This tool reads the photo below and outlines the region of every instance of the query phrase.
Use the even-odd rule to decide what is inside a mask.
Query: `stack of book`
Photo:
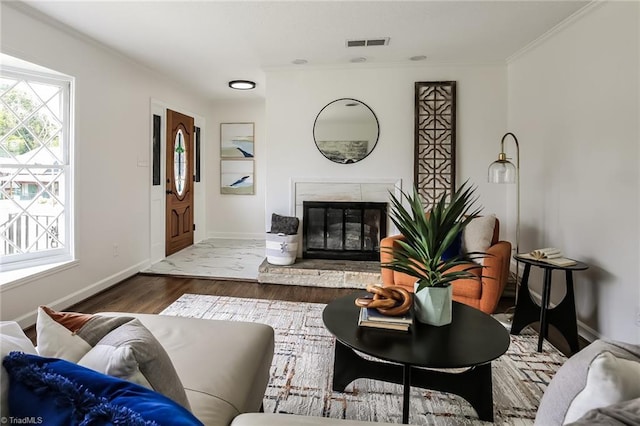
[[[367,308],[361,307],[358,323],[359,326],[366,327],[395,330],[404,331],[408,331],[413,322],[413,319],[410,311],[404,316],[387,316],[382,314],[373,308]]]

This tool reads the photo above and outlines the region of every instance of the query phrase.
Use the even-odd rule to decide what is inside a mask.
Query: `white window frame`
[[[62,263],[74,260],[75,256],[75,211],[74,146],[73,132],[74,126],[74,110],[73,106],[74,92],[74,78],[53,71],[47,72],[26,68],[0,65],[0,74],[8,77],[55,85],[62,88],[63,116],[61,134],[61,143],[64,144],[63,150],[63,164],[51,165],[53,167],[62,169],[64,176],[64,185],[65,197],[64,214],[65,234],[63,238],[64,246],[60,248],[39,252],[4,255],[0,256],[0,271],[13,271],[45,265]],[[15,165],[2,164],[0,159],[0,167],[11,167]],[[36,68],[42,68],[37,65],[28,63]],[[28,165],[20,165],[24,168],[28,168]]]

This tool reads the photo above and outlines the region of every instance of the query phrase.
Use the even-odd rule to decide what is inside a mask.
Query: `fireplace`
[[[386,236],[387,218],[387,202],[373,202],[303,201],[303,258],[318,259],[367,260],[379,260],[379,251],[380,239]]]

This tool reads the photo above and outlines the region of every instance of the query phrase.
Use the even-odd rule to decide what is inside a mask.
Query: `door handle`
[[[168,195],[172,195],[173,193],[173,191],[171,190],[166,190],[166,194]]]

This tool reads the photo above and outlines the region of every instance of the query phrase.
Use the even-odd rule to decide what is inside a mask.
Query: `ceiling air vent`
[[[389,44],[390,37],[385,38],[367,39],[355,39],[346,41],[346,47],[358,47],[381,46],[385,46]]]

